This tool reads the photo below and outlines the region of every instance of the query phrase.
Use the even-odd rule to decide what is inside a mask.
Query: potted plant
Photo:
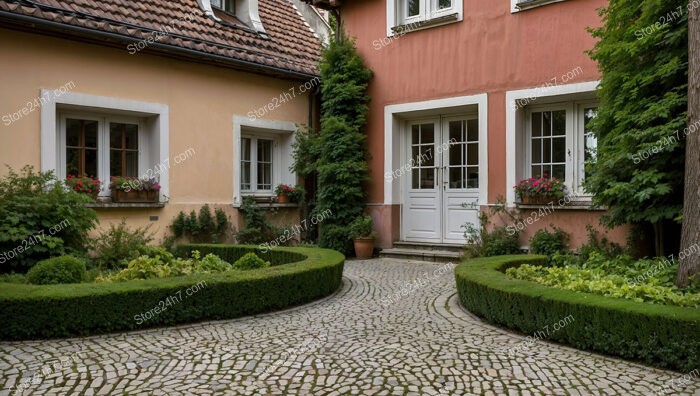
[[[514,188],[522,204],[529,205],[544,205],[548,204],[554,200],[563,198],[565,195],[565,186],[563,181],[556,178],[551,178],[545,173],[544,177],[536,178],[530,178],[520,181]]]
[[[277,203],[298,203],[302,201],[304,197],[305,193],[304,189],[297,185],[293,186],[285,184],[280,184],[275,188],[275,192],[277,195]]]
[[[111,191],[113,202],[132,203],[151,203],[158,202],[158,193],[161,187],[156,179],[141,179],[134,177],[111,177],[109,187]]]
[[[101,183],[99,179],[86,176],[75,176],[69,174],[65,180],[65,184],[74,191],[83,194],[90,195],[94,199],[96,199],[100,191],[101,187]]]
[[[368,259],[373,256],[374,248],[374,239],[372,230],[373,226],[373,222],[371,217],[367,215],[363,215],[356,218],[349,226],[350,236],[353,240],[356,257],[359,259]]]

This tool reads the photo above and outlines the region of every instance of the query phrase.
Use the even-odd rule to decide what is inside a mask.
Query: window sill
[[[559,205],[558,201],[556,200],[551,203],[547,205],[526,205],[516,202],[516,207],[519,209],[533,209],[537,210],[539,209],[560,210],[583,211],[605,211],[608,209],[604,207],[597,207],[593,206],[591,200],[573,201],[563,205]]]
[[[459,13],[455,12],[455,13],[434,18],[422,21],[412,23],[408,24],[404,24],[392,27],[391,30],[394,35],[403,35],[410,32],[456,22],[460,21]]]
[[[567,0],[526,0],[524,1],[519,1],[515,4],[513,12],[525,11],[531,9],[550,4],[565,1]]]
[[[253,198],[256,202],[256,206],[263,209],[270,208],[280,209],[281,208],[297,208],[301,205],[297,203],[278,203],[276,200],[276,196],[267,195],[259,196],[249,195],[245,195],[241,198]],[[243,204],[239,203],[232,206],[236,208],[240,208]]]
[[[85,207],[96,209],[119,209],[142,208],[150,208],[152,209],[165,207],[165,203],[160,202],[152,203],[125,203],[103,202],[98,202],[94,203],[85,204]]]

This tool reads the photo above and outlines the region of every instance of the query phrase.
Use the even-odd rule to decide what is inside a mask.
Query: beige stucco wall
[[[169,109],[169,158],[193,148],[196,153],[184,162],[170,166],[170,202],[162,209],[100,209],[101,228],[125,216],[132,225],[151,224],[161,239],[172,219],[180,211],[198,210],[204,203],[225,208],[232,218],[234,224],[238,224],[238,211],[232,207],[234,150],[233,143],[233,114],[245,115],[252,110],[265,106],[282,92],[301,85],[299,81],[288,81],[216,67],[139,53],[131,55],[127,49],[109,48],[49,37],[0,29],[0,117],[19,111],[39,96],[41,88],[56,89],[72,81],[75,87],[70,92],[165,104]],[[17,169],[28,164],[40,169],[40,110],[36,109],[8,126],[0,121],[0,175],[6,174],[5,163]],[[267,114],[265,119],[303,123],[308,121],[308,94],[297,92],[296,97]],[[293,226],[298,216],[285,215],[283,222]],[[149,221],[149,216],[159,216],[158,221]]]

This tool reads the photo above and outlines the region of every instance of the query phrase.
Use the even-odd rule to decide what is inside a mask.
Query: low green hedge
[[[515,329],[527,334],[533,334],[544,329],[550,329],[547,339],[568,344],[579,349],[594,351],[640,361],[650,365],[688,372],[700,367],[700,309],[650,304],[552,288],[526,281],[508,278],[504,273],[505,269],[523,264],[546,265],[548,259],[544,256],[533,256],[515,255],[483,258],[467,261],[458,266],[455,273],[458,291],[461,302],[468,310],[493,323]],[[553,324],[570,316],[574,319],[557,331],[551,331]]]
[[[227,273],[109,283],[90,283],[40,286],[21,284],[0,283],[0,340],[14,340],[72,336],[128,330],[206,320],[229,319],[288,307],[308,302],[332,294],[341,284],[345,256],[332,250],[309,248],[278,248],[260,256],[278,265],[261,269]],[[221,255],[226,261],[240,252],[256,251],[256,247],[218,246],[209,250],[200,249],[203,245],[195,247],[203,252],[229,252],[231,256]]]

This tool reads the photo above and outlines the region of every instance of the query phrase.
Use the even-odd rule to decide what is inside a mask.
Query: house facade
[[[298,124],[312,124],[317,116],[318,63],[322,41],[327,39],[327,22],[306,3],[284,0],[184,0],[176,2],[139,2],[108,0],[97,3],[86,0],[31,1],[0,1],[0,78],[3,88],[0,97],[0,152],[1,174],[7,174],[6,164],[17,170],[27,164],[44,171],[53,170],[60,179],[76,174],[98,177],[105,185],[95,206],[103,227],[124,217],[131,226],[153,224],[152,230],[163,237],[176,214],[198,209],[204,204],[224,208],[236,225],[242,197],[249,196],[272,203],[277,183],[297,184],[297,176],[290,172],[292,138]],[[111,202],[107,181],[116,176],[157,178],[161,186],[156,204],[120,204]],[[279,222],[298,223],[299,211],[294,205],[280,206]]]
[[[598,104],[595,93],[601,73],[586,53],[596,43],[586,28],[602,25],[597,10],[607,4],[604,0],[513,0],[496,2],[487,0],[361,0],[345,1],[309,0],[314,4],[338,11],[344,30],[355,39],[358,51],[375,74],[370,87],[371,102],[368,125],[371,177],[368,210],[374,218],[382,247],[389,247],[396,241],[454,244],[464,243],[464,223],[479,224],[479,210],[485,210],[503,200],[522,215],[523,224],[501,217],[500,224],[519,230],[523,247],[537,230],[553,224],[571,233],[574,248],[587,240],[586,225],[597,227],[604,211],[591,207],[591,198],[580,186],[585,177],[584,163],[595,155],[596,140],[585,125],[595,115]],[[513,187],[521,180],[546,174],[565,180],[568,197],[549,206],[520,206]],[[624,244],[626,229],[609,230],[608,239]]]

